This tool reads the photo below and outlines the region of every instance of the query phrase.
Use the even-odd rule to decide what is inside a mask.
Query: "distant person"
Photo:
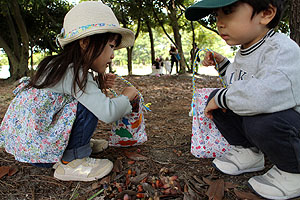
[[[164,60],[164,65],[166,72],[166,74],[171,75],[171,63],[168,56],[167,58],[166,56],[165,62]]]
[[[159,57],[160,68],[162,69],[164,66],[164,60],[162,56]]]
[[[176,47],[172,45],[171,46],[171,47],[169,51],[169,52],[171,59],[171,73],[175,62],[176,66],[176,73],[180,72],[179,71],[178,66],[178,58],[177,60],[176,56],[178,53],[178,51]]]
[[[107,147],[107,141],[102,142],[90,140],[99,120],[108,123],[114,122],[126,115],[131,113],[132,107],[130,103],[137,95],[137,90],[133,87],[126,87],[118,97],[110,98],[106,96],[106,89],[114,85],[115,75],[111,74],[105,74],[106,69],[114,57],[114,50],[131,46],[134,42],[134,33],[128,29],[121,28],[112,10],[101,2],[90,2],[86,1],[79,4],[71,9],[64,18],[63,32],[58,37],[58,41],[63,50],[58,55],[50,56],[42,60],[35,75],[29,80],[24,80],[13,92],[17,95],[12,101],[5,115],[1,125],[0,146],[2,146],[19,161],[28,163],[40,167],[55,167],[54,177],[64,181],[92,181],[103,177],[110,173],[113,167],[113,163],[107,159],[100,159],[90,158],[91,152],[100,145],[100,150]],[[98,79],[94,81],[94,76],[89,70],[98,73]]]
[[[160,58],[156,58],[153,62],[152,67],[152,75],[158,76],[158,78],[161,74],[160,72],[161,70],[161,65]]]
[[[193,47],[190,51],[190,57],[191,55],[190,59],[191,63],[191,67],[193,67],[194,66],[195,58],[199,49],[196,43],[195,44],[194,42]],[[199,65],[200,63],[200,59],[198,55],[196,60],[195,67],[195,73],[198,74]]]
[[[292,199],[300,196],[300,80],[300,47],[287,36],[281,33],[276,33],[274,30],[279,23],[284,9],[284,2],[280,0],[225,0],[219,1],[203,0],[186,9],[186,17],[190,20],[198,20],[211,13],[215,13],[218,32],[228,45],[241,45],[236,55],[233,63],[223,56],[215,52],[215,57],[221,75],[227,84],[227,88],[218,89],[212,92],[208,98],[207,105],[204,112],[207,117],[213,120],[219,130],[232,147],[224,155],[213,160],[213,166],[225,174],[237,175],[249,172],[255,172],[263,170],[265,166],[264,154],[268,157],[273,167],[264,174],[251,177],[248,182],[251,188],[258,194],[267,199]],[[203,62],[204,66],[215,65],[211,52],[207,52]]]

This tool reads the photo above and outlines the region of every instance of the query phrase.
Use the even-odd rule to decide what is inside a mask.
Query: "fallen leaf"
[[[123,167],[122,163],[120,159],[117,159],[114,163],[114,165],[112,171],[117,173],[121,172]]]
[[[16,172],[17,174],[18,170],[17,167],[13,166],[11,167],[10,168],[8,174],[8,176],[13,176]]]
[[[137,161],[143,161],[148,159],[148,158],[142,155],[135,152],[132,152],[126,151],[124,152],[125,156],[126,156],[130,159]]]
[[[1,166],[0,169],[0,179],[4,176],[8,174],[9,172],[10,167],[8,166]]]
[[[131,165],[135,163],[135,161],[133,160],[131,160],[127,162],[129,163],[127,164]]]
[[[147,194],[149,194],[150,197],[155,198],[155,190],[150,184],[146,183],[142,183],[142,186],[144,190]]]
[[[139,175],[134,177],[131,177],[130,181],[134,184],[139,184],[142,180],[148,176],[148,173],[143,173]]]
[[[111,177],[110,176],[106,176],[106,177],[101,179],[100,184],[106,184],[104,183],[109,184],[111,180]]]
[[[206,194],[209,198],[209,200],[222,200],[224,196],[224,180],[222,179],[218,179],[216,180],[211,182],[211,183],[206,193]]]
[[[239,190],[235,188],[234,191],[234,192],[238,198],[245,200],[260,200],[263,199],[250,192],[246,192],[240,191]]]
[[[193,177],[199,184],[204,185],[206,184],[202,181],[204,180],[202,180],[195,175]]]
[[[213,181],[207,178],[203,177],[202,176],[203,181],[207,184],[209,185],[212,184]]]
[[[232,189],[237,187],[238,185],[231,182],[225,182],[225,188],[226,192],[228,189]]]

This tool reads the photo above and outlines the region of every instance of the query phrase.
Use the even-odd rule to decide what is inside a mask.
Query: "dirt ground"
[[[0,149],[0,166],[5,166],[10,168],[12,172],[0,178],[0,199],[125,199],[150,199],[154,200],[163,199],[191,200],[198,199],[260,199],[249,191],[247,180],[252,176],[266,172],[271,167],[268,161],[264,171],[257,173],[250,173],[238,176],[229,176],[216,171],[211,164],[212,159],[199,159],[190,154],[190,148],[192,128],[192,118],[188,115],[192,98],[192,77],[188,75],[156,77],[152,76],[130,76],[124,77],[138,88],[143,95],[146,103],[151,103],[151,112],[145,113],[146,127],[148,141],[142,145],[128,148],[122,148],[110,147],[104,152],[91,156],[97,158],[107,158],[114,162],[114,169],[108,176],[100,180],[89,182],[65,182],[58,180],[53,177],[54,170],[33,167],[29,164],[17,162],[10,154],[6,153],[4,149]],[[9,103],[13,97],[11,93],[14,87],[0,81],[0,122],[2,120]],[[220,87],[220,83],[217,77],[201,75],[196,78],[196,88],[209,87]],[[93,137],[108,139],[111,125],[99,122],[97,129]],[[125,85],[120,81],[121,85],[116,90]]]

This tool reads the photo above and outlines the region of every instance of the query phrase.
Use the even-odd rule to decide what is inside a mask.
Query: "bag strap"
[[[196,115],[194,106],[195,106],[196,91],[195,76],[197,61],[197,59],[198,57],[201,62],[200,53],[200,52],[204,51],[205,52],[211,52],[213,57],[213,59],[215,63],[215,67],[218,73],[220,79],[224,88],[226,88],[226,86],[225,82],[223,78],[220,74],[219,70],[219,66],[217,62],[216,61],[214,53],[212,50],[205,48],[198,50],[193,61],[193,65],[192,69],[193,73],[192,79],[193,87],[193,95],[192,99],[191,110],[189,114],[190,116],[194,116]]]
[[[151,111],[149,107],[150,107],[151,103],[149,103],[145,104],[144,99],[141,93],[137,90],[139,98],[140,98],[142,104],[146,111]],[[134,87],[132,83],[131,83],[127,80],[122,77],[123,76],[116,75],[116,76],[126,83],[128,86],[133,87]],[[113,89],[109,88],[109,89],[113,94],[114,96],[118,96],[118,95]]]

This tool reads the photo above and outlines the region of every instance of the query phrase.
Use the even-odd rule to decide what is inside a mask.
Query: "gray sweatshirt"
[[[232,64],[226,58],[219,66],[219,71],[228,87],[218,91],[215,97],[216,104],[221,108],[230,109],[235,113],[242,116],[250,116],[265,113],[271,113],[286,110],[292,108],[300,113],[300,48],[296,43],[285,35],[280,33],[276,33],[271,29],[265,37],[247,49],[239,49]]]

